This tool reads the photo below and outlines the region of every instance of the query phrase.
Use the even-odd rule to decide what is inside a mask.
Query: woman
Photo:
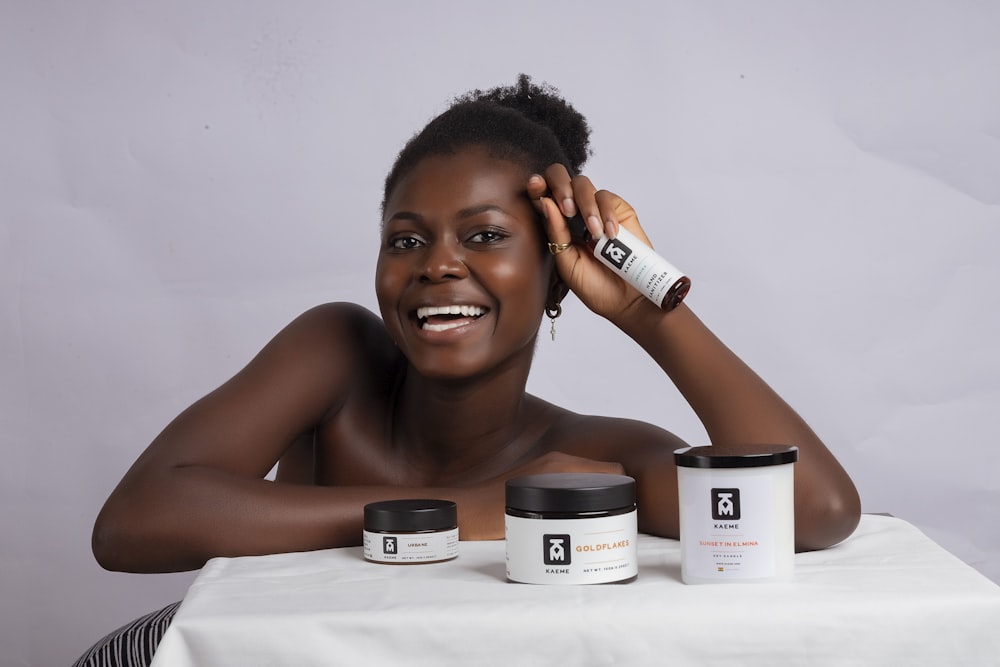
[[[672,452],[685,443],[662,428],[631,420],[577,414],[524,392],[543,313],[556,316],[568,290],[638,343],[664,371],[702,420],[713,444],[788,443],[800,447],[795,479],[796,547],[801,550],[826,548],[850,535],[859,520],[859,499],[853,483],[826,447],[794,411],[696,318],[684,303],[667,313],[636,293],[571,239],[564,217],[580,212],[592,235],[615,235],[620,225],[645,239],[635,212],[622,198],[596,187],[579,172],[589,153],[589,129],[583,117],[553,91],[522,76],[514,87],[472,92],[458,100],[405,145],[385,183],[381,243],[374,280],[382,318],[352,304],[327,304],[308,311],[286,327],[236,376],[180,414],[147,448],[114,491],[96,521],[93,544],[96,557],[106,569],[157,572],[199,568],[208,558],[317,549],[359,544],[365,503],[414,496],[452,499],[458,504],[460,536],[465,540],[503,538],[504,480],[520,474],[561,471],[626,473],[637,480],[640,531],[668,537],[678,537],[676,475]],[[278,463],[275,483],[263,478]]]

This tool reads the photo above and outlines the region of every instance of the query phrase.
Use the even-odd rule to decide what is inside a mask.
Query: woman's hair
[[[382,210],[394,188],[423,158],[434,155],[448,155],[470,146],[483,146],[496,158],[509,160],[522,165],[532,172],[541,173],[551,164],[560,163],[566,166],[572,176],[579,173],[591,153],[589,146],[590,129],[585,118],[566,101],[555,88],[547,84],[535,85],[527,75],[521,73],[515,85],[498,87],[486,91],[474,90],[456,98],[447,110],[432,120],[403,147],[385,181]]]

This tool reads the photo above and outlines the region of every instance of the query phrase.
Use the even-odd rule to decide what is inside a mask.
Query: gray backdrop
[[[334,299],[375,306],[372,283],[381,181],[399,146],[456,93],[513,81],[522,70],[557,86],[589,117],[594,129],[593,180],[632,201],[658,248],[695,280],[689,302],[708,323],[803,414],[855,477],[867,511],[888,511],[913,523],[987,576],[1000,581],[998,446],[1000,230],[1000,5],[995,2],[523,2],[373,2],[194,0],[171,2],[4,0],[0,13],[0,420],[4,460],[0,470],[0,640],[4,665],[65,665],[107,629],[181,596],[194,575],[126,575],[101,572],[88,550],[92,520],[115,482],[170,418],[240,368],[279,328],[308,306]],[[628,339],[570,299],[554,344],[543,334],[530,390],[574,410],[643,418],[704,444],[705,433],[656,366]]]

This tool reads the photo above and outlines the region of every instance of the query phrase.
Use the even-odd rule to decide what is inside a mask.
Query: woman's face
[[[493,158],[481,147],[470,147],[455,154],[425,157],[392,191],[386,203],[376,277],[376,294],[387,329],[416,370],[430,377],[460,379],[499,369],[513,363],[530,363],[535,339],[548,292],[553,265],[545,256],[537,215],[526,195],[527,170],[509,161]]]

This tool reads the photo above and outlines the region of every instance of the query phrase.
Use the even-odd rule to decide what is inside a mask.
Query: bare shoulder
[[[356,304],[344,302],[334,302],[316,306],[302,313],[277,334],[263,349],[244,372],[251,376],[262,375],[270,376],[269,381],[296,387],[301,392],[313,393],[316,399],[325,394],[328,408],[330,399],[337,400],[330,393],[341,394],[366,378],[387,378],[400,363],[400,354],[388,335],[380,318],[370,311]],[[261,373],[255,373],[255,366],[260,367]]]
[[[210,465],[253,476],[263,476],[299,437],[339,412],[347,399],[361,387],[368,389],[368,395],[379,395],[380,388],[371,385],[390,375],[396,352],[378,317],[361,307],[345,303],[331,303],[312,308],[299,316],[277,333],[241,371],[177,416],[152,443],[145,458],[159,461],[165,465]],[[368,369],[366,373],[357,372],[362,366]]]
[[[672,458],[673,451],[687,445],[683,440],[671,432],[658,426],[639,420],[605,416],[583,415],[563,410],[549,431],[551,449],[602,460],[617,460],[627,467],[625,459],[667,456]]]
[[[387,350],[387,345],[391,346],[391,341],[380,318],[370,311],[357,304],[346,302],[332,302],[319,305],[309,309],[292,321],[275,339],[279,341],[283,337],[298,337],[315,338],[317,342],[331,344],[353,343],[364,349],[369,349],[374,352]]]
[[[680,437],[658,426],[633,419],[581,415],[566,411],[556,419],[548,435],[550,439],[548,446],[553,450],[593,459],[620,463],[626,473],[637,481],[637,503],[642,509],[639,514],[640,531],[673,539],[678,536],[677,475],[673,452],[688,445]]]
[[[380,318],[362,306],[345,302],[334,302],[316,306],[302,313],[277,334],[260,353],[256,361],[266,362],[276,357],[303,362],[314,368],[316,372],[326,374],[337,368],[336,376],[351,372],[359,364],[373,371],[384,371],[384,366],[397,363],[398,352],[390,339]]]

